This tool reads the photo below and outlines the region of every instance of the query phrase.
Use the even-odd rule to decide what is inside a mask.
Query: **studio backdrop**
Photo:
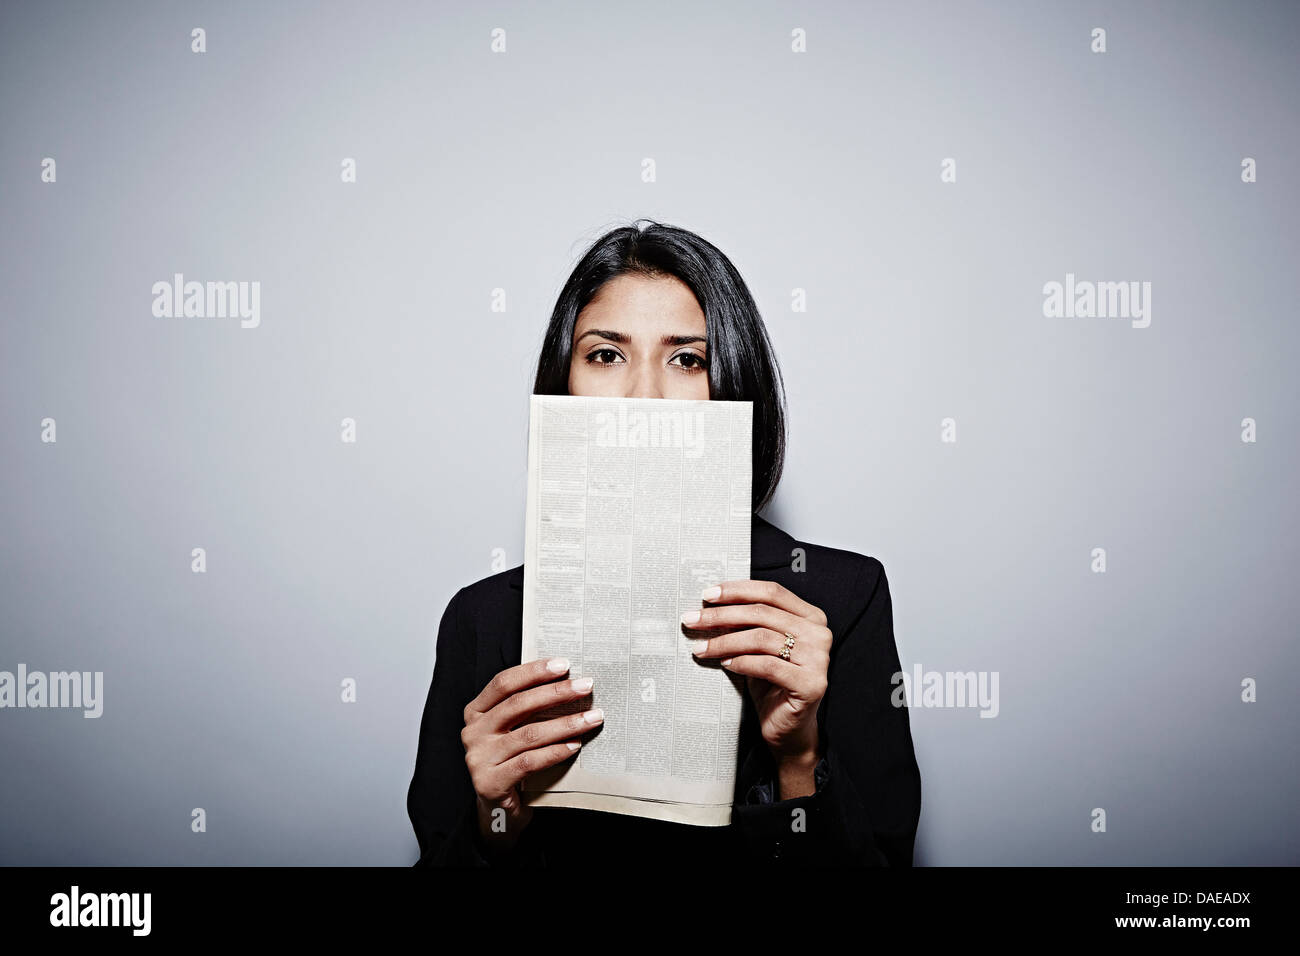
[[[923,794],[916,864],[1294,864],[1300,861],[1296,801],[1298,553],[1295,293],[1300,9],[1293,3],[789,3],[43,2],[0,7],[0,495],[0,683],[10,688],[0,712],[0,862],[11,864],[412,864],[419,853],[405,804],[441,613],[459,587],[522,562],[528,397],[543,330],[561,284],[586,246],[607,229],[646,217],[697,231],[733,259],[760,306],[789,390],[790,447],[784,478],[766,517],[799,539],[874,555],[887,571]]]

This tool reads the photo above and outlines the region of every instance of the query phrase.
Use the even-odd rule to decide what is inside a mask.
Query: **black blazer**
[[[488,859],[477,828],[476,800],[460,736],[464,709],[497,672],[521,662],[523,565],[460,588],[440,620],[432,681],[422,719],[414,775],[408,790],[407,808],[421,850],[417,865],[542,866],[567,863],[742,862],[911,866],[922,793],[906,707],[892,706],[893,676],[901,670],[893,633],[891,596],[883,566],[877,559],[849,551],[799,542],[756,514],[751,525],[751,578],[776,581],[824,611],[834,636],[826,691],[817,711],[822,757],[815,771],[816,793],[773,803],[775,764],[763,740],[752,699],[744,693],[733,816],[728,827],[703,827],[583,809],[539,807],[508,857]],[[794,832],[792,809],[805,808],[804,830]],[[803,570],[794,571],[796,549],[803,549]]]

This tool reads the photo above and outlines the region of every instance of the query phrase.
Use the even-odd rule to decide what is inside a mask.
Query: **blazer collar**
[[[791,551],[799,545],[794,538],[759,515],[753,514],[751,524],[751,572],[761,570],[770,570],[789,565],[792,557]],[[520,565],[507,572],[509,576],[509,586],[513,589],[523,591],[524,566]]]

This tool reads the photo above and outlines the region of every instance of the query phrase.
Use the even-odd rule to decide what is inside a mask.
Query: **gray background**
[[[24,864],[411,864],[418,850],[404,807],[441,612],[458,587],[521,559],[527,397],[545,320],[576,257],[603,230],[645,215],[699,231],[732,257],[762,308],[787,379],[792,417],[789,466],[769,518],[799,538],[878,556],[888,572],[903,667],[1000,672],[1000,716],[990,721],[971,709],[912,709],[924,789],[917,864],[1297,864],[1296,410],[1297,6],[1289,3],[540,4],[45,2],[0,7],[0,77],[2,630],[0,669],[105,671],[104,717],[63,710],[1,710],[0,861]],[[152,284],[172,277],[262,282],[261,324],[151,316]],[[1152,321],[1044,318],[1042,285],[1069,272],[1082,279],[1152,281]],[[1242,677],[1259,679],[1259,703],[1239,702]],[[1092,27],[1107,28],[1109,53],[1089,52]],[[190,833],[190,808],[207,809],[208,833]],[[1241,157],[1259,161],[1259,182],[1240,182]],[[341,158],[357,158],[358,183],[340,183]],[[39,441],[43,417],[58,419],[58,444]],[[1107,809],[1108,833],[1089,832],[1091,808]],[[1091,548],[1107,548],[1109,572],[1090,572]],[[358,443],[339,441],[341,418],[358,420]],[[342,678],[358,680],[358,703],[339,702]],[[207,28],[207,53],[189,52],[193,26]],[[208,573],[190,573],[194,546],[208,549]],[[507,30],[507,54],[489,52],[491,28]],[[790,53],[792,28],[808,30],[808,53]],[[942,158],[957,158],[958,182],[939,182]],[[1245,416],[1258,420],[1258,444],[1239,441]],[[45,156],[57,159],[58,184],[39,181]],[[946,416],[959,423],[955,446],[938,440]],[[658,161],[658,182],[639,181],[644,156]],[[793,288],[807,289],[808,312],[790,310]],[[489,309],[496,287],[507,290],[508,312]]]

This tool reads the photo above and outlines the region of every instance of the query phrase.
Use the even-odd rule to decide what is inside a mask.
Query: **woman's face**
[[[676,277],[649,278],[624,274],[607,282],[579,314],[575,325],[568,381],[569,394],[585,396],[709,399],[705,317],[692,291]]]

